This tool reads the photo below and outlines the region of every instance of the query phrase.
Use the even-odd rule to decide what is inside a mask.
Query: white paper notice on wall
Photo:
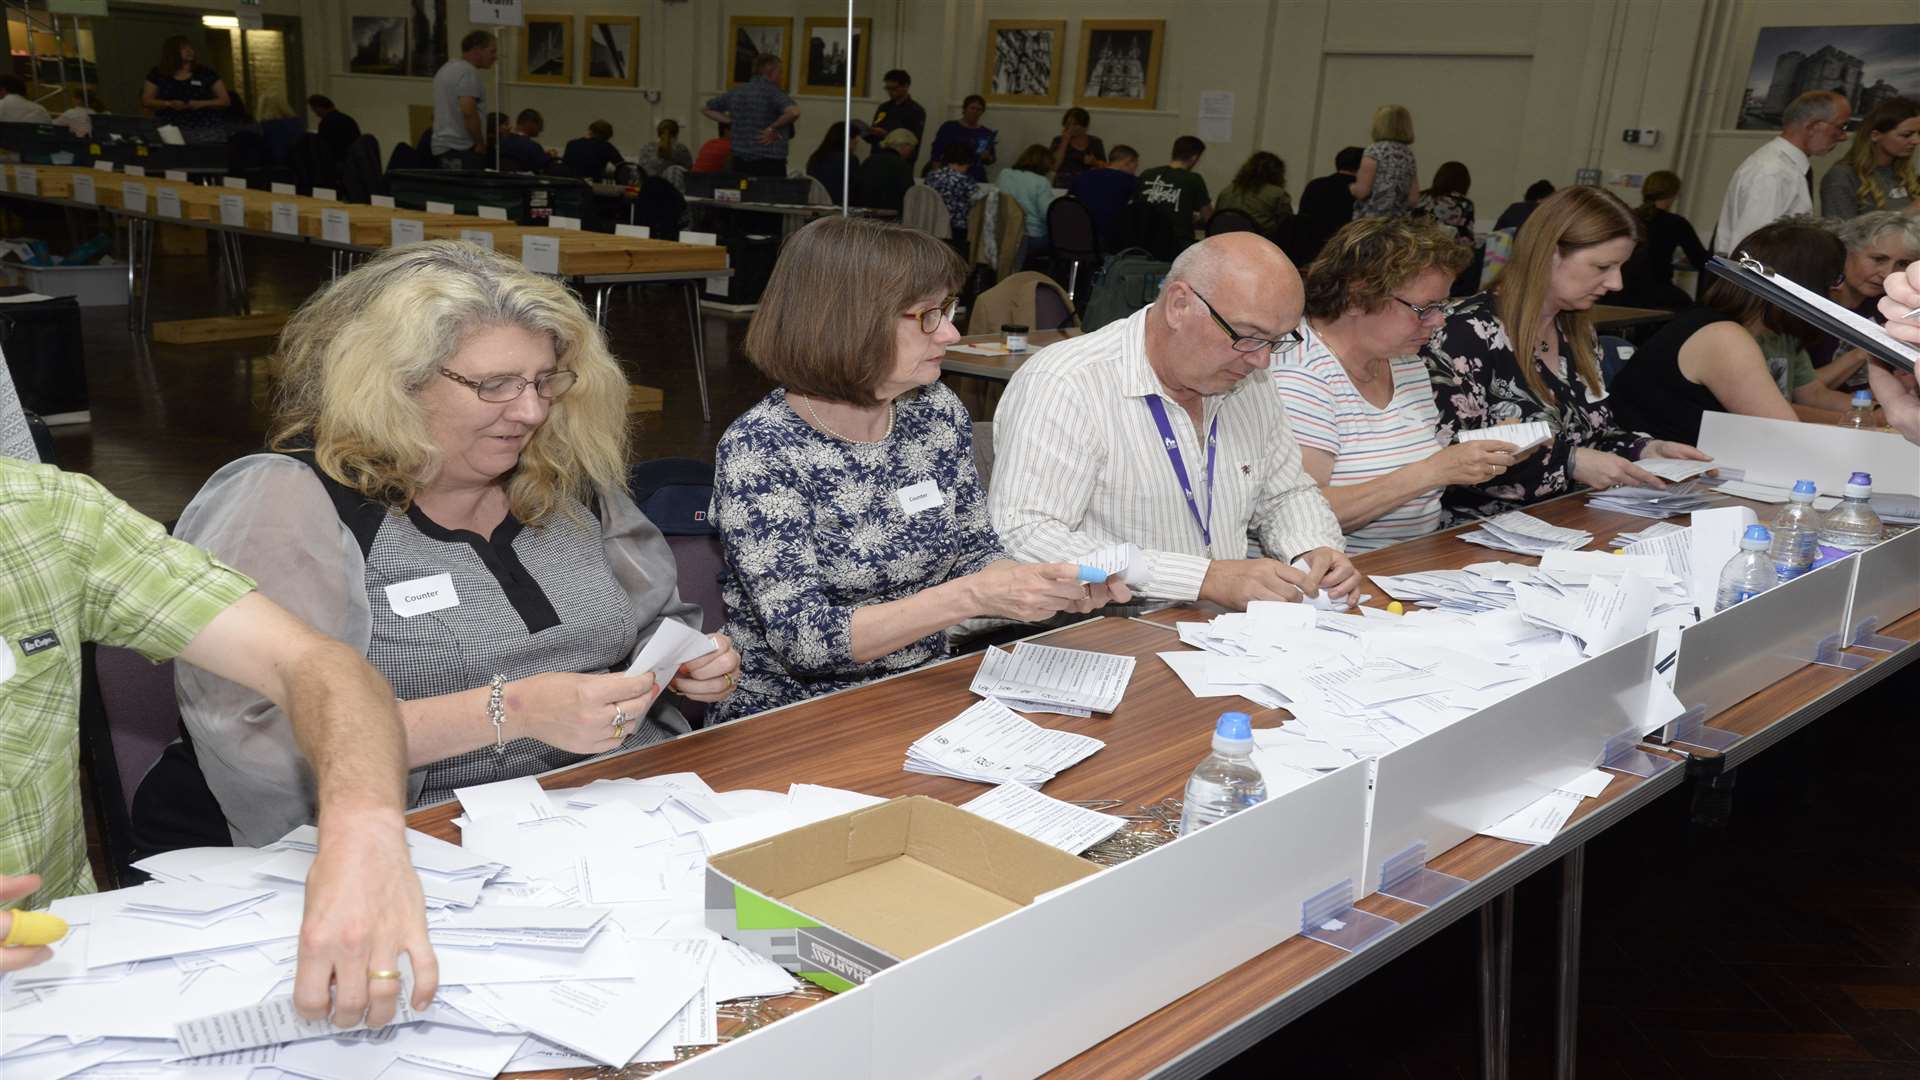
[[[522,262],[529,269],[538,273],[559,274],[559,261],[560,243],[557,238],[528,235],[522,238]]]
[[[438,214],[452,214],[456,213],[454,204],[447,202],[434,201],[428,200],[425,205],[427,212]]]
[[[509,218],[506,209],[501,207],[484,205],[477,206],[479,216],[484,219],[505,221]]]
[[[326,208],[321,211],[322,227],[322,239],[330,243],[351,244],[351,222],[348,212],[343,209]]]
[[[379,207],[391,209],[396,208],[396,204],[393,197],[389,195],[373,194],[370,197],[371,201],[371,205]]]
[[[559,215],[550,215],[548,223],[550,228],[561,229],[573,231],[581,231],[581,219]]]
[[[643,239],[650,239],[650,226],[623,224],[615,224],[615,236]]]
[[[245,227],[245,200],[239,195],[222,194],[219,198],[219,212],[221,225],[229,227]]]
[[[1203,141],[1231,142],[1235,109],[1235,94],[1231,91],[1201,91],[1196,123],[1196,133]]]
[[[494,233],[488,230],[474,229],[461,229],[460,234],[460,239],[490,251],[495,250]]]
[[[156,210],[157,214],[164,218],[178,219],[182,217],[182,207],[177,189],[163,187],[158,189],[155,196]]]
[[[89,204],[97,204],[97,194],[94,179],[91,175],[83,174],[75,174],[72,179],[72,187],[73,199],[78,202]]]
[[[122,184],[122,205],[125,210],[135,213],[145,213],[147,209],[147,189],[145,184],[129,180]]]
[[[277,201],[272,204],[271,213],[271,230],[276,234],[298,236],[299,232],[298,207],[296,203]]]
[[[416,219],[395,218],[391,223],[391,243],[396,246],[420,242],[424,239],[424,224]]]
[[[501,26],[524,26],[524,11],[522,0],[469,0],[469,21],[478,25]]]
[[[270,183],[270,191],[272,194],[287,195],[296,195],[297,191],[295,185],[286,183],[276,182]]]

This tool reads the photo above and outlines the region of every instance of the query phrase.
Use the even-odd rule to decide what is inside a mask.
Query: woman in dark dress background
[[[160,64],[147,74],[142,93],[142,103],[160,124],[177,126],[187,143],[210,143],[223,141],[226,136],[226,118],[231,102],[226,85],[216,71],[196,62],[196,53],[188,38],[176,35],[162,42]]]
[[[1622,270],[1623,289],[1608,300],[1622,305],[1677,310],[1691,305],[1693,299],[1673,282],[1675,251],[1684,253],[1688,269],[1704,273],[1710,256],[1689,220],[1671,211],[1681,187],[1680,178],[1673,172],[1663,170],[1648,174],[1642,188],[1642,203],[1635,213],[1641,218],[1646,236]]]

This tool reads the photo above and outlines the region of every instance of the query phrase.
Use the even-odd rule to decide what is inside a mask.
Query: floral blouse
[[[708,712],[713,721],[737,718],[849,687],[947,657],[947,632],[937,632],[871,662],[852,659],[851,620],[861,606],[899,600],[1007,557],[989,521],[986,498],[973,461],[971,418],[952,391],[937,382],[898,399],[889,437],[874,443],[849,442],[816,431],[789,407],[785,390],[776,390],[730,425],[718,444],[711,516],[725,547],[721,582],[730,635],[741,657],[738,690]]]
[[[1452,231],[1457,241],[1465,245],[1475,245],[1474,227],[1476,214],[1473,202],[1465,196],[1454,194],[1439,195],[1423,194],[1415,212],[1437,224]]]
[[[1413,152],[1407,144],[1383,139],[1365,148],[1364,156],[1375,160],[1376,166],[1375,179],[1368,195],[1355,202],[1352,218],[1407,216],[1411,211],[1409,195],[1417,185],[1417,166]]]
[[[1584,447],[1636,459],[1650,437],[1619,428],[1603,391],[1594,395],[1572,368],[1572,354],[1564,330],[1555,325],[1563,371],[1547,364],[1548,342],[1541,341],[1534,352],[1554,401],[1536,398],[1525,383],[1506,330],[1495,313],[1492,294],[1483,293],[1452,304],[1446,321],[1422,350],[1431,378],[1439,416],[1439,442],[1451,444],[1457,431],[1491,427],[1510,422],[1546,422],[1557,434],[1551,443],[1482,486],[1448,486],[1441,501],[1454,521],[1495,514],[1562,494],[1574,488],[1572,451]],[[1595,334],[1589,344],[1597,357],[1600,348]]]

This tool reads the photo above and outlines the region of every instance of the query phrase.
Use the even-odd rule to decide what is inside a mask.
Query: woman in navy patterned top
[[[745,340],[749,356],[780,387],[730,425],[718,444],[712,516],[726,547],[722,584],[730,636],[741,653],[740,690],[709,713],[716,720],[735,718],[845,688],[946,657],[949,629],[976,616],[1032,621],[1131,599],[1124,585],[1083,587],[1072,564],[1022,565],[1008,559],[988,520],[984,490],[973,461],[970,417],[952,392],[937,382],[946,348],[960,338],[950,319],[965,268],[949,248],[923,233],[856,218],[826,218],[808,225],[787,242]]]

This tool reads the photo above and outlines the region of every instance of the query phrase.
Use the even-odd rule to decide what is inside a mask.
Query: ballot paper
[[[656,687],[666,687],[682,664],[718,650],[718,646],[711,637],[674,619],[663,619],[654,634],[636,655],[626,672],[627,676],[635,676],[643,672],[654,674]]]
[[[1461,540],[1492,548],[1536,556],[1557,548],[1576,549],[1584,547],[1593,540],[1592,535],[1583,531],[1555,526],[1522,511],[1513,510],[1482,520],[1479,528],[1459,535]]]
[[[1119,706],[1136,662],[1133,657],[1069,649],[1019,642],[1011,652],[988,647],[970,688],[977,695],[1038,706],[1053,705],[1109,713]]]
[[[1650,580],[1671,577],[1665,557],[1650,553],[1629,553],[1615,554],[1609,551],[1579,551],[1557,550],[1547,552],[1540,557],[1539,569],[1550,574],[1563,575],[1583,580],[1596,576],[1620,577],[1630,572]]]
[[[1078,557],[1074,560],[1078,565],[1098,568],[1109,574],[1109,580],[1117,580],[1131,586],[1138,586],[1147,581],[1151,574],[1151,567],[1147,559],[1136,545],[1123,543],[1104,547]]]
[[[1658,520],[1689,513],[1724,501],[1718,492],[1691,485],[1679,485],[1664,489],[1629,487],[1610,488],[1589,497],[1588,505],[1600,509]]]
[[[1554,429],[1545,420],[1499,425],[1485,428],[1462,430],[1456,434],[1456,442],[1489,441],[1509,442],[1515,445],[1518,453],[1524,454],[1548,443],[1554,438]]]
[[[1481,830],[1481,834],[1525,844],[1537,845],[1551,842],[1583,801],[1582,795],[1556,791],[1543,796],[1499,822]]]
[[[1643,458],[1637,460],[1635,464],[1643,470],[1669,482],[1677,482],[1687,480],[1716,468],[1712,461],[1704,461],[1664,458]]]
[[[545,790],[533,776],[525,776],[507,780],[455,789],[455,796],[468,816],[475,819],[503,818],[517,823],[542,820],[554,816],[555,810],[552,801]]]
[[[973,705],[952,720],[923,736],[908,747],[905,768],[911,772],[945,776],[991,784],[1016,783],[1036,787],[1105,746],[1103,741],[1088,736],[1041,727],[990,698]]]
[[[1610,784],[1614,776],[1603,769],[1596,768],[1558,786],[1557,791],[1578,795],[1582,797],[1596,797],[1602,794]]]
[[[175,1037],[184,1056],[191,1058],[338,1034],[344,1031],[365,1030],[366,1024],[360,1023],[348,1028],[338,1028],[326,1017],[310,1020],[299,1016],[290,994],[251,1005],[181,1023],[175,1027]],[[396,1003],[396,1023],[406,1023],[416,1019],[411,1004],[411,978],[409,974]]]
[[[1109,836],[1125,824],[1124,819],[1051,797],[1019,784],[1004,784],[960,806],[965,810],[1013,829],[1041,842],[1076,855]]]

